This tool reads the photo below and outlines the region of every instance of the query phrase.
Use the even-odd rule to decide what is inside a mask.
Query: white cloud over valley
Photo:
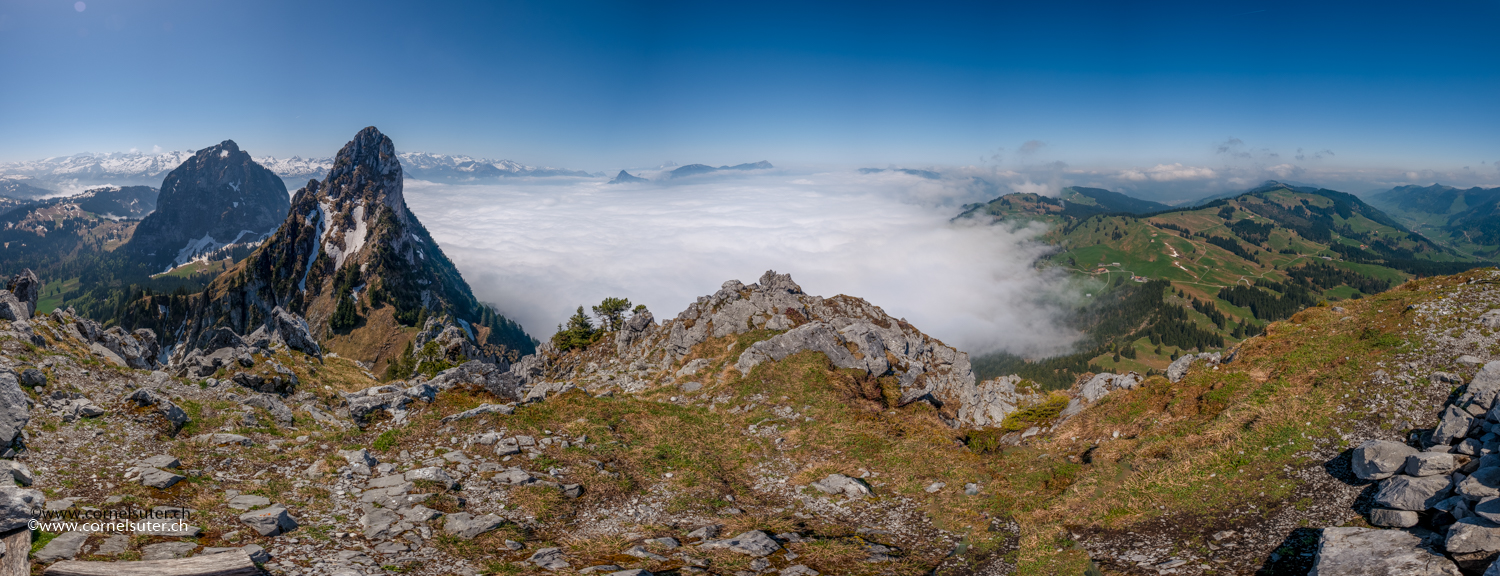
[[[727,279],[752,283],[768,268],[789,274],[810,294],[829,296],[841,293],[864,298],[928,333],[973,353],[1003,349],[1028,355],[1064,352],[1076,336],[1058,322],[1077,294],[1062,273],[1037,271],[1031,264],[1049,248],[1035,240],[1042,229],[948,223],[963,203],[990,200],[995,191],[963,178],[933,180],[904,174],[836,172],[792,174],[781,172],[744,177],[694,178],[691,182],[608,185],[599,180],[527,181],[498,185],[447,185],[407,181],[407,202],[464,274],[480,299],[495,303],[536,337],[545,339],[579,305],[595,304],[608,295],[647,305],[660,320],[674,316],[697,297],[714,292]]]

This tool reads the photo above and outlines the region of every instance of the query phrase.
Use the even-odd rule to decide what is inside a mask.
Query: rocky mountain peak
[[[166,175],[156,201],[156,211],[144,219],[126,248],[127,254],[156,268],[170,269],[233,245],[257,242],[275,230],[285,215],[289,202],[286,189],[280,178],[257,163],[230,139],[217,145],[199,150]]]
[[[280,226],[241,266],[226,272],[208,288],[209,302],[189,317],[186,337],[223,326],[245,335],[279,308],[306,318],[312,339],[322,339],[359,332],[359,338],[392,339],[398,343],[376,350],[369,347],[332,348],[337,352],[373,362],[389,360],[389,354],[399,354],[405,326],[420,326],[421,318],[447,314],[476,341],[530,353],[531,340],[517,327],[478,302],[460,273],[403,201],[402,167],[391,139],[372,126],[362,130],[340,150],[325,180],[313,180],[296,192]]]

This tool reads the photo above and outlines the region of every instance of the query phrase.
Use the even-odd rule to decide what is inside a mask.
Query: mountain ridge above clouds
[[[154,152],[85,153],[34,160],[0,163],[0,195],[24,199],[38,198],[57,194],[65,189],[106,183],[118,185],[144,184],[158,186],[167,174],[195,155],[197,150]],[[510,160],[420,152],[402,152],[397,155],[407,169],[405,173],[409,178],[450,183],[483,182],[513,177],[592,177],[601,175],[564,168],[528,165]],[[317,158],[260,156],[252,159],[282,179],[289,190],[298,188],[308,180],[323,178],[334,165],[334,157]]]

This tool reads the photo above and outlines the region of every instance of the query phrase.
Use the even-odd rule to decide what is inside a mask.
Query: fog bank
[[[861,174],[853,172],[799,174],[778,172],[676,181],[609,185],[600,180],[542,179],[499,185],[449,185],[407,180],[406,201],[464,275],[481,301],[491,302],[541,340],[546,338],[581,304],[587,306],[614,295],[649,307],[660,321],[671,318],[699,296],[714,292],[727,279],[753,283],[767,269],[790,274],[808,293],[827,297],[841,293],[866,299],[929,334],[972,353],[1002,349],[1028,355],[1064,352],[1076,336],[1057,322],[1076,295],[1062,274],[1035,271],[1031,263],[1049,249],[1035,240],[1044,229],[949,224],[963,203],[988,200],[994,193],[954,180],[934,180],[898,173]]]

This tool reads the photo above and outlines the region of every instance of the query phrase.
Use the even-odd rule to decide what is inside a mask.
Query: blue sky
[[[751,3],[255,2],[100,0],[70,1],[0,0],[0,162],[83,152],[200,148],[231,137],[253,154],[328,156],[362,126],[378,125],[404,150],[456,153],[599,171],[676,162],[859,165],[989,165],[1019,170],[1057,164],[1114,174],[1157,166],[1299,168],[1304,179],[1324,171],[1474,172],[1474,182],[1500,184],[1500,33],[1500,0],[1447,2],[935,3]]]

